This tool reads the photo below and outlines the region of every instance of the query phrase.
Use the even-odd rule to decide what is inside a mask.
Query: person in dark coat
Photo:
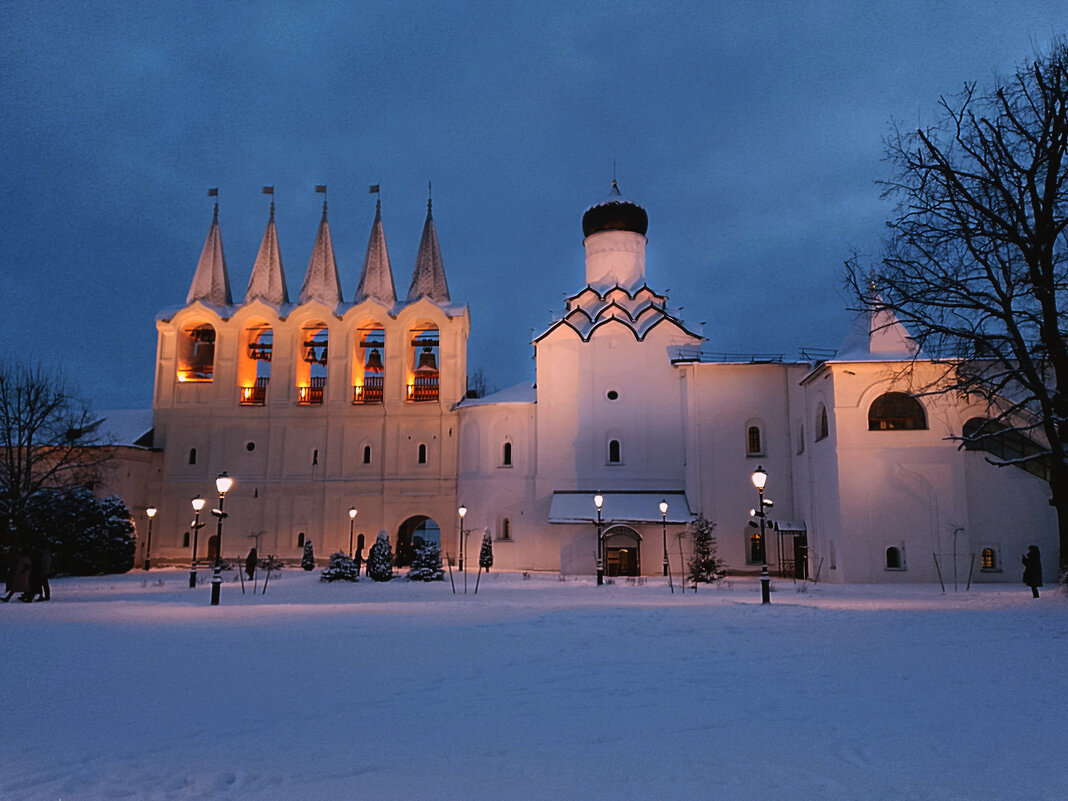
[[[245,571],[250,581],[253,580],[258,560],[257,550],[254,545],[250,550],[245,561]]]
[[[31,559],[27,551],[23,551],[15,560],[8,573],[6,586],[7,594],[0,601],[8,602],[15,593],[25,594],[30,588]]]
[[[1042,577],[1042,569],[1039,549],[1036,545],[1031,545],[1026,553],[1022,558],[1022,563],[1024,566],[1023,583],[1031,588],[1033,593],[1033,598],[1039,598],[1039,587],[1043,586]]]

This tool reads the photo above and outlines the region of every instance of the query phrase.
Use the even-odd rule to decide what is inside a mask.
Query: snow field
[[[189,591],[186,571],[53,581],[53,602],[0,607],[0,638],[6,658],[2,693],[10,724],[0,758],[0,798],[27,801],[118,799],[743,799],[928,799],[942,801],[1061,800],[1068,785],[1065,663],[1068,658],[1068,599],[1049,588],[1037,602],[1023,586],[986,586],[943,594],[938,586],[818,586],[799,594],[791,582],[776,581],[771,606],[762,608],[757,581],[732,580],[729,587],[672,595],[661,580],[596,588],[592,580],[493,573],[453,596],[449,583],[320,584],[318,574],[289,569],[272,579],[266,595],[241,595],[239,583],[226,581],[220,607],[210,607],[208,583]]]

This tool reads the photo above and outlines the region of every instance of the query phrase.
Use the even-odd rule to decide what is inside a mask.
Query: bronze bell
[[[373,348],[368,355],[365,367],[365,372],[372,373],[378,373],[382,372],[384,368],[380,352],[377,348]]]
[[[417,373],[437,373],[437,368],[435,356],[430,346],[426,346],[420,354],[418,364],[415,371]]]

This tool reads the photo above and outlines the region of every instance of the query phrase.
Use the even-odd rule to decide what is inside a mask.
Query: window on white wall
[[[825,407],[821,404],[817,413],[815,441],[819,441],[825,439],[829,436],[829,424],[827,411]]]
[[[510,519],[506,517],[502,519],[499,539],[504,540],[511,540],[511,534]]]
[[[504,442],[502,450],[502,466],[512,466],[512,444],[509,440]]]
[[[418,464],[427,464],[427,448],[426,444],[419,444],[418,449]]]
[[[616,439],[611,439],[608,443],[608,464],[621,464],[622,460],[621,445],[620,440]]]
[[[886,549],[885,555],[886,557],[886,570],[905,570],[905,561],[903,548],[896,546],[891,546]]]
[[[746,436],[746,449],[747,455],[763,455],[763,446],[761,428],[757,425],[751,425],[747,427]]]
[[[868,430],[873,431],[916,430],[928,429],[926,418],[922,403],[907,394],[897,392],[888,392],[875,399],[869,408],[868,419]]]
[[[363,448],[363,455],[362,460],[363,464],[367,465],[371,464],[372,460],[372,450],[370,445],[365,445]]]

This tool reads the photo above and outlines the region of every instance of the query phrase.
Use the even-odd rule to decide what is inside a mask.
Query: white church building
[[[614,183],[611,195],[582,216],[586,268],[554,323],[535,339],[535,380],[485,397],[468,397],[466,347],[471,325],[467,306],[450,296],[430,205],[407,293],[398,297],[379,209],[357,286],[346,298],[333,253],[326,204],[299,295],[290,301],[272,209],[243,301],[233,301],[216,210],[184,307],[158,315],[151,474],[128,501],[141,532],[145,506],[155,506],[152,562],[185,563],[191,556],[192,497],[213,499],[216,476],[224,471],[236,481],[225,499],[224,555],[241,556],[251,547],[294,561],[310,538],[318,556],[367,547],[385,530],[402,562],[414,537],[437,538],[456,564],[462,525],[472,566],[485,531],[493,538],[495,569],[595,574],[599,551],[606,576],[663,575],[666,558],[675,577],[691,550],[686,528],[698,513],[715,523],[719,555],[732,573],[758,572],[765,558],[773,576],[852,582],[981,581],[1020,581],[1020,555],[1033,543],[1047,553],[1047,581],[1056,563],[1056,527],[1040,462],[1027,469],[992,466],[988,452],[965,449],[955,437],[985,420],[983,407],[945,397],[913,395],[900,374],[914,358],[913,345],[896,321],[860,316],[832,359],[714,361],[702,355],[704,340],[673,315],[666,296],[646,281],[646,210],[622,197]],[[759,499],[750,477],[759,466],[767,473],[767,527],[763,540],[751,514]],[[218,546],[204,528],[197,547],[201,561]],[[669,276],[672,265],[655,265],[655,276]]]

